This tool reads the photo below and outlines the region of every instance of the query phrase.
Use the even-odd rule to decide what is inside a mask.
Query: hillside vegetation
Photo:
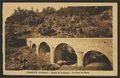
[[[112,7],[106,6],[100,6],[98,7],[67,7],[57,10],[52,7],[43,8],[43,11],[41,12],[40,13],[38,9],[34,10],[33,8],[30,10],[25,9],[21,9],[19,6],[10,17],[8,17],[5,23],[6,23],[6,38],[9,44],[11,41],[13,45],[12,39],[14,42],[18,39],[25,39],[29,37],[46,37],[65,38],[86,38],[91,37],[89,38],[100,37],[112,37]],[[19,45],[21,45],[20,43]]]
[[[59,11],[52,7],[43,8],[43,11],[41,12],[40,13],[38,9],[34,10],[33,7],[31,10],[23,9],[22,10],[19,6],[17,9],[16,8],[13,14],[6,19],[5,26],[6,46],[6,69],[12,69],[10,70],[21,69],[32,69],[36,70],[37,69],[41,69],[42,67],[51,61],[49,61],[50,57],[45,55],[48,55],[43,53],[43,54],[39,56],[39,60],[36,56],[35,52],[30,49],[26,46],[26,38],[30,37],[51,38],[51,37],[58,38],[95,38],[112,37],[112,7],[104,7],[106,6],[100,7],[73,7],[69,6],[71,7],[60,8]],[[45,69],[47,69],[46,66]]]
[[[16,10],[14,12],[11,16],[7,18],[6,22],[6,26],[10,27],[14,30],[14,34],[22,36],[27,34],[23,34],[25,33],[29,33],[28,34],[32,32],[33,33],[39,33],[39,35],[46,36],[63,37],[61,36],[68,37],[110,37],[112,36],[111,32],[112,34],[111,28],[112,30],[112,11],[111,7],[72,7],[62,8],[58,10],[55,9],[51,7],[47,7],[49,8],[44,8],[42,12],[39,12],[37,8],[35,12],[32,8],[32,10],[23,9],[19,8]],[[80,35],[76,35],[77,32]],[[58,34],[62,34],[63,35],[61,35]]]

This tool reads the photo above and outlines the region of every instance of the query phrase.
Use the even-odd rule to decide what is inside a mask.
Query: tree
[[[43,11],[44,15],[49,15],[56,12],[56,11],[57,10],[52,7],[46,7],[48,8],[44,8]]]
[[[10,24],[9,26],[5,26],[7,27],[6,34],[6,46],[12,46],[10,47],[15,46],[16,42],[16,38],[17,39],[14,33],[14,28],[13,30],[14,26],[13,28]],[[8,32],[8,33],[7,34],[7,32]]]

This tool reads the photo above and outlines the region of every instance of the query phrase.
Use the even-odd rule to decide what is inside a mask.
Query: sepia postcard
[[[117,62],[118,58],[117,51],[117,33],[118,27],[117,22],[118,24],[117,17],[117,3],[81,3],[80,2],[76,3],[69,3],[65,2],[59,3],[61,2],[41,3],[16,3],[18,2],[10,3],[4,2],[3,5],[3,16],[2,14],[3,22],[3,27],[2,25],[3,31],[2,35],[3,37],[3,52],[2,50],[3,56],[3,74],[6,75],[43,75],[48,76],[46,75],[55,76],[117,76],[118,72],[117,71],[117,66],[118,66]]]

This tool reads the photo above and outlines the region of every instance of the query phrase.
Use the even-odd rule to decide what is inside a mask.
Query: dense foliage
[[[7,39],[12,39],[8,41],[12,42],[11,40],[14,40],[19,38],[36,37],[59,37],[57,38],[66,37],[74,38],[79,37],[77,38],[86,37],[112,37],[112,7],[106,6],[100,6],[98,7],[70,7],[62,8],[58,10],[52,7],[43,8],[43,11],[41,12],[40,13],[38,9],[34,10],[33,8],[30,10],[25,9],[21,9],[20,7],[17,8],[11,16],[7,18],[6,23],[6,35]]]

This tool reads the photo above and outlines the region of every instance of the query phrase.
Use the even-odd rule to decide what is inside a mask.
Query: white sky
[[[6,18],[12,15],[14,11],[14,9],[18,9],[16,8],[21,7],[21,9],[29,9],[30,10],[33,6],[34,10],[39,9],[39,11],[42,11],[44,7],[45,8],[49,6],[50,7],[54,7],[56,9],[60,9],[61,7],[74,6],[79,6],[79,4],[67,3],[4,3],[3,6],[3,12],[4,20],[6,20]]]
[[[21,7],[21,9],[31,9],[33,7],[35,11],[35,9],[39,9],[40,12],[41,10],[42,12],[43,8],[50,7],[54,7],[56,9],[60,9],[61,7],[74,6],[111,6],[111,4],[109,3],[64,3],[66,2],[62,3],[57,3],[59,2],[55,3],[48,3],[50,2],[44,3],[38,3],[40,2],[36,3],[29,3],[31,2],[27,3],[28,2],[25,3],[21,2],[23,3],[18,2],[20,3],[3,3],[3,21],[5,21],[7,17],[11,16],[13,13],[15,8],[16,9],[19,7]]]

